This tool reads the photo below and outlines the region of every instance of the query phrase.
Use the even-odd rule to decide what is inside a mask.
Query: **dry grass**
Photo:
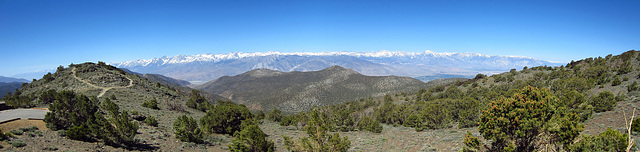
[[[38,127],[39,130],[48,130],[47,126],[46,128],[46,123],[42,120],[14,120],[16,121],[12,121],[0,124],[0,128],[1,128],[3,133],[9,132],[10,130],[27,127],[31,126],[35,126]]]

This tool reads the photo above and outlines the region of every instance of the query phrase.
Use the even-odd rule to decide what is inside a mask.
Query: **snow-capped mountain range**
[[[516,56],[494,56],[475,53],[440,53],[431,51],[417,52],[383,51],[373,52],[259,52],[249,53],[237,52],[225,54],[213,54],[181,55],[170,57],[165,56],[160,58],[135,60],[110,64],[120,68],[126,68],[134,72],[159,74],[183,80],[204,82],[214,80],[223,76],[231,76],[255,69],[262,68],[287,72],[294,71],[314,71],[337,65],[354,70],[365,75],[376,76],[390,75],[414,77],[420,77],[444,74],[471,77],[478,73],[491,74],[507,71],[513,68],[519,69],[525,66],[539,66],[543,65],[556,66],[560,64],[528,57]]]

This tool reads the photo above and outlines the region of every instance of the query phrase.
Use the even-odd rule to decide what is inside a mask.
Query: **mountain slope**
[[[173,87],[185,87],[191,85],[188,81],[175,79],[173,78],[167,77],[163,75],[157,74],[143,74],[131,71],[127,69],[121,69],[124,71],[131,74],[137,75],[143,77],[152,82],[154,82],[159,83],[163,85],[167,85]]]
[[[20,89],[22,83],[26,83],[29,82],[28,80],[24,79],[15,78],[0,76],[0,99],[4,97],[9,92],[15,92],[16,89]]]
[[[332,66],[337,65],[354,70],[365,75],[376,76],[385,76],[390,75],[414,77],[429,76],[440,74],[448,74],[468,76],[473,76],[478,73],[499,73],[515,68],[521,68],[525,66],[560,65],[546,61],[527,57],[507,56],[491,56],[474,53],[439,53],[428,51],[421,53],[393,52],[388,51],[366,53],[348,52],[322,52],[318,53],[302,52],[291,53],[271,52],[218,54],[185,55],[130,61],[111,64],[117,67],[125,68],[142,73],[155,73],[179,79],[190,81],[209,81],[224,76],[237,75],[255,69],[262,68],[286,72],[297,71],[317,71]]]
[[[174,87],[183,87],[188,86],[192,83],[187,82],[189,81],[175,79],[158,74],[143,74],[142,77],[146,78],[150,81],[159,83],[163,85],[168,85]]]
[[[308,109],[314,106],[318,106],[331,105],[367,97],[373,97],[382,96],[388,93],[395,92],[416,90],[429,85],[413,78],[392,76],[367,76],[360,74],[355,71],[338,66],[333,66],[323,70],[308,72],[283,72],[266,69],[258,69],[234,76],[225,76],[195,88],[202,91],[220,95],[242,104],[244,104],[251,109],[258,110],[270,110],[276,108],[286,112],[296,112]]]
[[[0,82],[0,99],[1,99],[9,92],[15,92],[16,89],[20,89],[20,88],[22,84],[21,82]]]
[[[13,78],[9,77],[0,76],[0,82],[29,82],[29,80],[17,78]]]

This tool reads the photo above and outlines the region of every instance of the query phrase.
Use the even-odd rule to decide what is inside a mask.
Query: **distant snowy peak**
[[[473,58],[477,57],[482,58],[516,58],[538,60],[534,58],[521,56],[493,56],[476,53],[471,53],[467,52],[463,53],[441,53],[428,50],[424,52],[411,52],[393,51],[381,50],[383,51],[371,52],[276,52],[272,51],[266,52],[253,52],[249,53],[239,52],[234,52],[226,54],[209,54],[211,53],[194,55],[179,55],[171,57],[163,56],[165,57],[150,59],[143,59],[109,64],[119,67],[124,67],[147,66],[152,64],[156,65],[175,64],[198,62],[215,62],[253,57],[276,56],[351,56],[358,57],[381,58],[404,57],[429,57],[427,56],[438,58],[455,58],[459,59],[466,58]]]

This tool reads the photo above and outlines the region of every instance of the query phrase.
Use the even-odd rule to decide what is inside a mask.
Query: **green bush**
[[[476,80],[483,79],[487,77],[487,75],[481,74],[480,73],[478,74],[473,78]],[[513,70],[511,71],[516,71],[514,70]]]
[[[25,144],[22,140],[12,140],[14,141],[9,141],[9,142],[12,146],[17,148],[26,146],[26,142]]]
[[[281,121],[283,116],[282,117],[282,112],[278,109],[274,109],[272,110],[266,114],[267,120],[273,121],[275,122],[279,122]]]
[[[450,114],[451,114],[449,110],[444,104],[443,100],[435,100],[437,101],[432,101],[428,103],[427,102],[427,107],[422,110],[422,119],[423,117],[425,122],[423,126],[429,129],[438,129],[450,127],[450,123],[453,121],[450,116]]]
[[[201,96],[199,91],[194,89],[193,89],[190,95],[189,99],[186,104],[189,108],[199,109],[198,106],[199,108],[199,104],[204,103],[208,103],[208,101],[202,96]],[[208,108],[209,107],[204,106],[200,106],[201,107],[200,110]]]
[[[640,117],[639,117],[635,119],[634,118],[632,125],[632,132],[640,132]]]
[[[467,131],[467,132],[465,135],[464,142],[465,146],[463,148],[462,152],[476,152],[480,151],[481,147],[481,143],[479,139],[471,134],[471,132]]]
[[[259,111],[256,115],[256,116],[255,120],[258,121],[259,121],[265,118],[266,116],[264,112],[263,111]]]
[[[129,116],[126,111],[120,112],[119,107],[108,98],[103,101],[102,107],[106,112],[109,119],[105,118],[102,112],[99,112],[98,101],[96,97],[89,98],[84,95],[75,93],[71,91],[61,91],[56,95],[56,99],[49,107],[50,112],[46,114],[44,120],[49,128],[53,130],[67,130],[59,133],[75,140],[90,141],[95,141],[99,139],[109,145],[120,146],[123,144],[130,144],[133,140],[138,127],[137,123],[129,120]]]
[[[200,110],[201,111],[205,112],[209,109],[211,108],[209,107],[213,105],[206,101],[204,102],[203,102],[199,104],[197,104],[196,109]]]
[[[548,135],[558,137],[558,140],[551,144],[565,145],[569,143],[579,135],[584,126],[579,123],[579,116],[575,114],[568,114],[566,108],[555,109],[553,105],[560,101],[547,88],[540,89],[529,86],[518,91],[509,98],[504,97],[489,103],[488,109],[483,111],[478,129],[485,139],[492,141],[491,145],[492,151],[506,151],[510,150],[521,151],[534,151],[539,148],[535,141],[539,141],[543,138],[540,134]],[[558,126],[556,127],[545,127],[547,126]]]
[[[309,137],[304,137],[298,141],[292,141],[290,137],[283,135],[284,141],[285,146],[288,151],[336,151],[345,152],[350,148],[351,142],[347,137],[341,138],[337,132],[333,135],[327,133],[331,127],[327,123],[327,118],[325,113],[320,112],[316,109],[315,109],[309,113],[307,124],[304,129]]]
[[[24,132],[29,132],[34,131],[39,129],[35,126],[29,126],[31,127],[20,128],[18,129]]]
[[[71,139],[85,141],[94,141],[94,140],[91,134],[91,130],[87,127],[83,125],[78,125],[80,126],[74,126],[70,127],[66,132],[65,130],[66,137],[68,137]]]
[[[565,106],[569,108],[576,108],[583,103],[584,103],[585,100],[583,95],[577,91],[573,90],[569,92],[564,94],[563,95],[561,98],[558,106]]]
[[[383,127],[379,122],[372,118],[368,116],[363,116],[358,123],[358,126],[360,130],[366,130],[375,133],[381,133],[383,129]]]
[[[595,137],[588,135],[584,135],[581,140],[571,146],[571,151],[617,151],[619,152],[626,151],[628,135],[619,132],[609,128],[604,132]]]
[[[144,107],[154,109],[159,109],[158,104],[158,103],[155,97],[152,100],[144,102],[142,105],[142,107]]]
[[[230,101],[219,101],[216,106],[211,106],[212,109],[208,110],[205,116],[200,119],[200,123],[204,131],[211,133],[216,133],[227,134],[231,135],[235,132],[241,130],[241,124],[243,120],[252,118],[252,113],[243,105],[237,105]]]
[[[242,130],[234,133],[234,138],[229,146],[229,150],[233,152],[249,152],[247,151],[256,152],[271,152],[275,151],[274,141],[267,140],[267,135],[256,125],[249,125]]]
[[[36,136],[43,136],[43,135],[42,131],[38,130],[37,130],[33,132]]]
[[[405,120],[403,126],[408,127],[416,128],[417,131],[421,131],[422,129],[423,118],[421,116],[414,114],[412,114]]]
[[[616,86],[621,84],[621,80],[617,77],[616,76],[612,82],[612,86]]]
[[[158,121],[154,118],[156,117],[150,116],[148,117],[144,120],[147,125],[148,123],[148,125],[157,127],[158,125]]]
[[[633,71],[633,65],[628,61],[624,61],[623,64],[622,63],[618,69],[618,74],[626,74],[632,71]]]
[[[191,117],[185,116],[187,115],[183,115],[178,117],[176,121],[174,123],[175,134],[178,139],[184,142],[189,142],[200,143],[204,142],[202,140],[203,136],[202,132],[198,126],[196,120]]]
[[[23,133],[23,131],[22,130],[18,130],[14,129],[15,130],[10,130],[10,134],[11,133],[14,135],[22,135]]]
[[[639,90],[639,87],[637,81],[635,81],[630,85],[628,87],[628,92],[637,91]]]
[[[91,119],[95,119],[94,117],[94,113],[98,112],[98,102],[96,98],[91,98],[91,99],[84,95],[74,93],[74,92],[65,90],[58,93],[55,101],[51,104],[49,108],[50,112],[46,114],[44,120],[47,124],[50,129],[55,130],[66,129],[76,125],[84,124]]]
[[[617,102],[616,103],[615,95],[612,93],[608,91],[604,91],[604,92],[599,93],[599,95],[593,98],[591,104],[594,108],[595,113],[602,112],[613,110]]]
[[[62,137],[66,136],[66,130],[58,130],[57,132],[58,136],[64,136]]]
[[[452,110],[453,119],[457,118],[458,124],[458,128],[463,128],[474,127],[478,125],[478,123],[480,116],[480,102],[473,98],[467,97],[461,100],[454,100],[454,102],[449,106],[451,112]]]

